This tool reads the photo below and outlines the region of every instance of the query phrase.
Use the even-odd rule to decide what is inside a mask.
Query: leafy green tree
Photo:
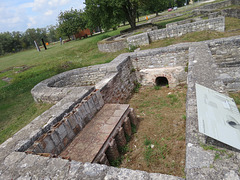
[[[49,42],[54,42],[58,40],[59,39],[58,35],[59,36],[57,32],[57,27],[52,25],[51,25],[47,27],[47,38]]]
[[[106,30],[115,27],[122,22],[126,21],[127,20],[132,28],[136,28],[136,21],[137,13],[139,2],[139,0],[85,0],[86,7],[85,8],[86,15],[88,19],[88,27],[93,29],[99,26]]]
[[[85,3],[86,5],[85,10],[86,16],[88,21],[87,26],[90,30],[93,30],[99,27],[105,30],[107,30],[111,28],[115,28],[117,26],[122,22],[125,20],[125,16],[122,10],[120,10],[118,6],[112,5],[112,3],[107,0],[86,0]]]
[[[180,7],[184,6],[184,3],[186,3],[186,0],[176,0],[176,4],[179,8]]]
[[[111,0],[112,4],[112,5],[116,5],[121,11],[122,9],[125,15],[125,17],[129,23],[132,29],[136,28],[136,22],[137,12],[139,5],[139,0]]]
[[[61,35],[66,35],[70,40],[70,36],[75,34],[76,33],[81,29],[85,29],[86,25],[86,21],[82,10],[76,10],[71,9],[70,11],[61,12],[59,16],[58,17],[58,21],[59,25],[58,29]]]
[[[158,13],[167,9],[169,5],[169,2],[171,1],[167,0],[142,0],[140,1],[141,7],[142,9],[148,12],[152,13],[156,13],[156,16],[158,16]]]

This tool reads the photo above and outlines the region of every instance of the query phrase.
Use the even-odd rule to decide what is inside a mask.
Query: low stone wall
[[[102,41],[98,43],[98,47],[99,51],[104,52],[116,52],[121,50],[125,48],[127,48],[127,46],[126,39],[121,39],[123,40],[111,41]]]
[[[239,50],[240,39],[236,38],[232,38],[231,41],[226,42],[222,41],[221,40],[212,42],[209,44],[209,48],[211,51],[212,57],[214,61],[214,62],[217,66],[216,70],[217,74],[217,79],[223,83],[226,90],[229,91],[235,91],[240,89],[240,78],[239,80],[240,72],[240,68],[239,70],[240,62],[240,58],[239,60],[240,54],[240,48]]]
[[[188,33],[199,31],[210,30],[224,32],[225,28],[225,18],[223,17],[216,17],[218,18],[214,18],[206,20],[198,21],[192,23],[188,23],[186,22],[191,22],[194,20],[188,20],[172,23],[167,25],[167,28],[163,29],[155,30],[148,32],[135,35],[119,40],[114,41],[109,41],[105,40],[98,43],[98,47],[100,51],[105,52],[115,52],[128,47],[131,48],[133,45],[133,47],[149,45],[152,42],[166,38],[176,37],[181,36]],[[180,24],[182,25],[177,25]]]
[[[187,44],[183,44],[179,45],[176,45],[163,48],[159,48],[152,50],[145,50],[138,52],[131,56],[131,60],[135,69],[138,71],[144,69],[162,68],[167,67],[186,66],[188,57],[188,48],[190,47],[185,45]]]
[[[226,9],[221,11],[221,15],[225,16],[226,17],[232,17],[240,19],[240,9]]]
[[[177,27],[165,29],[156,30],[156,31],[149,32],[150,41],[152,42],[166,38],[173,37],[178,37],[188,33],[199,31],[210,30],[222,32],[224,32],[225,26],[225,18],[223,17],[220,17],[216,18],[205,20],[200,21],[186,24],[177,26]]]
[[[134,69],[136,69],[136,74],[139,82],[140,82],[146,85],[147,84],[151,84],[151,85],[155,84],[155,79],[156,81],[157,76],[162,76],[167,78],[169,82],[169,87],[174,87],[179,84],[182,83],[186,82],[187,77],[187,73],[185,70],[186,66],[187,68],[188,58],[188,50],[189,46],[184,44],[182,45],[178,45],[172,46],[165,48],[159,48],[152,50],[146,50],[138,52],[131,56],[131,59]],[[161,73],[152,73],[149,71],[157,71],[160,67],[162,70],[157,72],[163,72]],[[182,69],[179,73],[175,68],[177,67]],[[168,68],[172,69],[176,70],[168,70]]]
[[[127,42],[127,38],[132,35],[138,33],[147,32],[158,29],[157,26],[150,23],[146,23],[146,24],[139,25],[135,30],[127,29],[120,32],[120,35],[114,36],[103,40],[99,42],[98,43],[98,47],[99,51],[104,52],[116,52],[126,48],[128,48]],[[144,43],[143,44],[144,46]]]
[[[202,19],[200,18],[191,18],[193,19],[188,19],[181,21],[179,21],[171,23],[166,24],[166,28],[173,28],[177,26],[189,23],[193,23],[194,22],[199,21]]]
[[[106,75],[111,73],[112,72],[116,72],[116,69],[111,67],[106,64],[101,64],[103,65],[98,65],[81,68],[76,69],[59,74],[43,81],[36,85],[31,91],[32,96],[33,96],[35,101],[38,102],[56,103],[66,96],[70,94],[77,89],[81,92],[81,89],[90,89],[98,82],[105,78]],[[41,89],[41,92],[38,90]]]
[[[117,67],[118,73],[114,74],[108,78],[103,80],[96,84],[96,88],[101,90],[101,93],[106,104],[107,103],[125,103],[126,101],[131,95],[135,86],[136,82],[137,82],[136,73],[132,64],[131,60],[128,56],[124,55],[120,55],[111,62],[113,64],[117,64],[116,69]]]
[[[134,36],[132,36],[127,39],[128,41],[128,46],[139,46],[142,44],[147,45],[148,42],[153,42],[166,38],[178,37],[188,33],[199,31],[210,30],[215,31],[224,32],[225,28],[225,18],[223,17],[219,17],[211,19],[205,20],[204,20],[186,24],[177,26],[176,27],[161,29],[148,32],[149,41],[146,40],[147,36],[146,34],[142,34]]]
[[[142,34],[132,36],[127,38],[127,40],[129,48],[132,46],[142,46],[149,45],[150,43],[148,35],[148,33],[140,33]]]
[[[204,5],[199,7],[198,9],[218,9],[230,6],[234,3],[236,3],[234,1],[230,0],[225,0],[227,1],[223,1],[221,2],[215,3]]]

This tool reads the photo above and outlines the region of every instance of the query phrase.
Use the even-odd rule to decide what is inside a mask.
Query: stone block
[[[61,142],[63,141],[63,140],[67,135],[67,131],[62,121],[60,124],[55,130],[58,134]]]
[[[132,132],[131,129],[131,125],[129,117],[126,117],[124,120],[123,126],[124,130],[125,133],[129,136],[131,136]]]
[[[115,138],[116,140],[117,146],[120,148],[125,146],[127,142],[125,136],[123,128],[121,127],[118,132]]]
[[[84,127],[86,125],[87,121],[86,119],[88,119],[88,113],[85,108],[85,104],[84,106],[85,103],[82,103],[78,108],[76,113],[76,117],[78,114],[78,117],[82,117],[80,121],[78,121],[78,124],[81,126],[79,127]]]
[[[56,152],[56,148],[54,143],[50,136],[51,135],[48,135],[44,137],[40,143],[41,143],[44,153],[50,153],[55,154]]]
[[[78,125],[76,115],[76,111],[69,113],[68,116],[67,115],[64,119],[68,122],[71,127],[71,129],[73,129]]]
[[[131,123],[137,127],[139,122],[135,112],[133,108],[130,108],[129,116]]]
[[[76,120],[77,125],[79,126],[80,130],[82,130],[86,124],[84,121],[84,119],[87,117],[84,117],[80,110],[81,109],[77,109],[74,114],[74,115],[73,119]]]
[[[60,141],[61,143],[59,136],[54,129],[53,131],[52,129],[52,133],[50,133],[51,138],[56,146],[59,145]]]
[[[44,152],[39,144],[40,143],[36,143],[35,145],[34,143],[34,149],[33,147],[32,152],[36,154],[40,153],[44,153]]]
[[[90,112],[89,114],[89,118],[92,119],[96,113],[97,111],[97,110],[94,103],[92,95],[87,101],[86,104],[89,108]]]
[[[110,164],[105,153],[103,153],[102,157],[101,157],[99,162],[100,164],[104,164],[108,166],[110,166]]]
[[[111,139],[113,140],[109,143],[109,146],[106,152],[107,157],[109,161],[113,161],[117,159],[120,155],[118,151],[117,145],[115,139]]]
[[[127,38],[128,45],[129,47],[133,46],[137,46],[135,47],[140,46],[149,45],[150,43],[148,33],[143,33],[138,35],[132,36]]]
[[[100,104],[97,96],[95,92],[92,96],[93,101],[97,112],[98,111],[101,109],[101,105]]]
[[[75,134],[73,130],[67,120],[65,120],[64,123],[64,125],[66,129],[68,138],[71,140],[75,137]]]

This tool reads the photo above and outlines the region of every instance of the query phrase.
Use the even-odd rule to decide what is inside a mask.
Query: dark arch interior
[[[159,86],[164,86],[168,85],[168,81],[166,77],[157,77],[156,80],[156,85]]]

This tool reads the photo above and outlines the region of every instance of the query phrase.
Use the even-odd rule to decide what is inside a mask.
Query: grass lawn
[[[135,93],[129,102],[130,105],[135,109],[136,113],[140,119],[139,127],[137,131],[126,148],[127,153],[122,158],[122,163],[120,167],[128,168],[137,170],[141,170],[154,173],[158,173],[169,174],[181,177],[184,177],[185,159],[185,129],[186,111],[185,107],[186,99],[186,86],[173,89],[158,86],[152,87],[145,87],[140,88],[138,93]]]

